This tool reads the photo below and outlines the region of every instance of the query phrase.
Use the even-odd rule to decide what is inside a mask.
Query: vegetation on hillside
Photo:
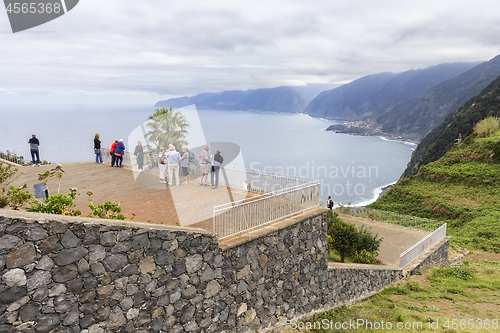
[[[454,146],[456,141],[460,136],[464,137],[471,132],[474,126],[483,119],[489,117],[500,117],[500,77],[495,80],[478,95],[465,103],[464,106],[447,116],[443,122],[423,139],[413,153],[410,161],[406,169],[401,178],[417,174],[420,167],[435,161],[442,157]]]
[[[287,333],[308,331],[325,333],[342,332],[451,332],[458,331],[477,332],[498,331],[500,327],[500,321],[498,313],[500,282],[497,277],[500,273],[500,256],[484,253],[478,253],[463,262],[461,266],[449,266],[427,270],[423,274],[420,272],[368,299],[355,305],[339,307],[302,322],[293,322]],[[342,330],[342,323],[347,323]]]
[[[486,137],[480,137],[477,132],[472,132],[458,145],[452,148],[445,156],[438,160],[421,167],[419,173],[414,176],[407,177],[391,187],[387,194],[367,207],[448,222],[448,233],[452,238],[452,244],[500,254],[500,131],[498,130]],[[482,123],[477,127],[479,128],[486,125]],[[484,122],[491,122],[490,118]]]

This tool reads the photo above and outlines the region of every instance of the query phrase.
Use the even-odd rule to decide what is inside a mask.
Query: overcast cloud
[[[317,83],[345,83],[366,75],[388,71],[397,72],[449,62],[466,62],[487,61],[500,53],[500,5],[497,0],[461,1],[382,1],[378,0],[320,1],[250,1],[80,0],[79,4],[64,16],[39,27],[13,34],[5,10],[0,7],[0,104],[65,103],[143,103],[152,104],[161,99],[207,92]]]

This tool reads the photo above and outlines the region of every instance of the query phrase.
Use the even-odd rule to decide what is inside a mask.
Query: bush
[[[4,153],[0,151],[0,158],[7,160],[20,165],[26,165],[26,163],[23,156],[19,156],[14,153],[9,152],[9,150],[8,149],[6,153]]]
[[[101,204],[94,205],[91,198],[93,194],[91,191],[87,191],[87,195],[89,196],[89,203],[88,207],[93,211],[88,217],[98,217],[103,218],[116,219],[125,220],[125,216],[121,214],[120,215],[121,209],[118,205],[122,202],[117,203],[115,202],[107,201]]]
[[[125,216],[121,214],[118,214],[121,212],[121,208],[119,206],[119,202],[118,204],[115,202],[107,201],[102,204],[98,204],[96,207],[92,202],[90,204],[89,202],[89,207],[92,211],[91,217],[92,216],[103,218],[116,219],[125,220]]]
[[[352,224],[339,220],[332,224],[328,230],[328,234],[331,238],[331,242],[328,247],[330,247],[338,252],[341,258],[341,262],[344,263],[345,261],[345,257],[354,255],[357,249],[357,245],[359,233],[355,226]]]
[[[474,132],[480,137],[487,137],[498,130],[500,126],[500,119],[496,117],[488,117],[479,122],[474,129]]]
[[[341,262],[345,262],[345,257],[350,257],[353,261],[358,263],[377,264],[382,263],[376,258],[382,239],[377,234],[373,235],[370,230],[363,226],[358,230],[353,224],[345,222],[338,217],[338,213],[330,211],[327,216],[328,220],[328,230],[327,235],[329,247],[329,250],[334,250],[338,252],[341,258]]]
[[[26,183],[23,187],[17,188],[13,186],[12,185],[6,194],[7,203],[13,210],[17,210],[21,207],[25,205],[29,200],[33,198],[33,195],[26,190],[25,190],[27,186]]]
[[[81,215],[81,211],[71,209],[76,206],[74,202],[77,192],[77,188],[72,188],[68,195],[63,194],[59,194],[50,196],[44,201],[33,200],[30,202],[30,206],[27,210],[31,212],[35,212],[52,214],[67,215],[76,216]]]

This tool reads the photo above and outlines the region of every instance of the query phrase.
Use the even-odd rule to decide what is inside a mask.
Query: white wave
[[[376,201],[379,197],[382,192],[382,190],[386,187],[396,184],[398,182],[393,182],[377,188],[372,191],[372,197],[369,199],[362,201],[361,202],[349,205],[347,206],[354,207],[359,207],[366,206]]]

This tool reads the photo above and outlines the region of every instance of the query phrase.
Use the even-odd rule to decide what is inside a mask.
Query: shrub
[[[77,188],[71,188],[69,194],[59,194],[50,196],[44,201],[32,200],[30,203],[30,207],[26,210],[33,212],[64,215],[69,215],[76,216],[81,215],[81,211],[71,209],[76,206],[74,202],[77,192]]]
[[[347,223],[342,220],[338,220],[330,226],[328,230],[328,234],[331,238],[331,248],[337,251],[341,258],[341,263],[345,262],[345,257],[354,255],[356,251],[359,233],[355,226],[353,224]]]
[[[480,137],[487,137],[489,136],[500,128],[500,119],[496,117],[488,117],[479,122],[474,129],[474,132]]]
[[[10,184],[14,179],[11,178],[18,172],[18,169],[9,164],[5,164],[1,162],[0,163],[0,187],[1,185],[0,192],[0,208],[2,208],[8,205],[9,203],[9,199],[7,196],[7,191],[6,186],[10,185]]]
[[[121,214],[118,214],[121,212],[121,208],[119,206],[119,202],[118,204],[115,202],[107,201],[101,204],[95,205],[91,202],[89,203],[89,207],[92,211],[91,217],[92,216],[103,218],[116,219],[125,220],[125,216]]]
[[[8,149],[6,153],[4,153],[0,151],[0,158],[7,160],[20,165],[26,165],[26,163],[23,156],[18,156],[14,153],[9,152],[9,150]]]
[[[353,261],[358,263],[377,264],[382,263],[376,258],[382,239],[377,234],[373,235],[370,230],[363,226],[358,230],[353,224],[345,222],[338,217],[338,213],[330,211],[327,216],[328,218],[328,228],[327,237],[330,251],[332,249],[338,252],[341,258],[341,262],[345,262],[345,257],[350,257]]]
[[[89,196],[89,203],[88,207],[93,211],[88,217],[98,217],[103,218],[116,219],[125,220],[125,216],[121,214],[120,215],[121,209],[118,205],[122,202],[117,203],[115,202],[107,201],[101,204],[94,205],[91,198],[93,194],[91,191],[87,191],[87,195]]]
[[[29,200],[33,198],[33,195],[26,190],[25,190],[27,186],[26,183],[23,187],[17,188],[13,186],[12,185],[6,194],[7,203],[13,210],[17,210],[21,207],[25,205]]]

